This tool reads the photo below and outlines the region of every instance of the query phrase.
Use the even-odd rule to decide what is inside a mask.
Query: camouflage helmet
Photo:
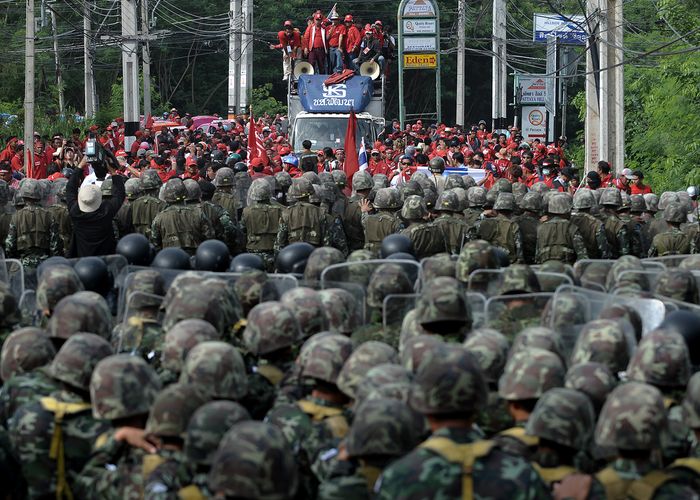
[[[526,429],[526,434],[577,450],[583,450],[588,448],[595,422],[595,414],[590,401],[586,395],[576,390],[564,388],[553,388],[542,395],[528,419]]]
[[[513,211],[515,208],[515,199],[512,193],[505,191],[499,192],[498,196],[494,205],[492,209],[502,211]]]
[[[182,180],[184,185],[187,193],[187,201],[199,201],[201,198],[201,189],[198,182],[190,178]]]
[[[145,429],[146,436],[152,436],[184,439],[188,423],[193,413],[207,401],[202,393],[194,385],[179,383],[175,383],[164,388],[156,397],[150,410]]]
[[[382,264],[373,271],[367,289],[366,301],[369,306],[382,309],[384,300],[389,294],[400,294],[411,293],[413,290],[413,286],[403,268],[397,264]]]
[[[664,191],[658,199],[657,210],[664,211],[670,203],[681,203],[681,199],[676,192],[668,191]]]
[[[107,197],[112,196],[113,186],[113,181],[112,177],[108,177],[107,179],[106,177],[100,186],[100,189],[103,197]]]
[[[47,364],[54,358],[56,351],[46,331],[33,327],[25,327],[14,331],[5,339],[0,356],[0,379],[6,382],[14,375],[28,372],[34,369]]]
[[[131,277],[126,288],[126,299],[127,307],[140,308],[153,307],[157,307],[161,305],[161,299],[154,296],[163,296],[165,293],[165,286],[162,274],[155,270],[146,269],[135,272]]]
[[[212,460],[212,466],[208,476],[208,489],[215,495],[222,495],[226,498],[241,498],[269,500],[293,499],[299,482],[297,466],[292,450],[281,429],[268,423],[248,421],[235,424],[224,436]]]
[[[424,191],[423,200],[426,206],[429,211],[434,210],[438,197],[437,191],[433,189],[425,189]]]
[[[662,394],[658,389],[650,385],[636,382],[627,382],[614,389],[607,399],[601,411],[595,431],[595,440],[598,445],[613,447],[619,450],[651,450],[658,447],[661,433],[666,429],[667,421]]]
[[[479,364],[486,380],[490,384],[496,384],[506,364],[509,348],[509,343],[507,338],[499,332],[493,329],[487,328],[480,328],[471,332],[463,344],[463,347],[475,357]]]
[[[330,288],[319,291],[318,294],[323,305],[325,315],[329,330],[335,333],[350,335],[354,330],[358,322],[358,317],[359,307],[356,299],[351,292],[341,288]]]
[[[456,260],[453,260],[451,255],[447,253],[441,253],[421,260],[422,272],[422,278],[424,282],[431,280],[438,277],[454,277],[456,269]]]
[[[459,211],[462,211],[468,207],[467,190],[459,187],[455,187],[451,189],[450,188],[450,192],[454,193],[458,200],[459,204]]]
[[[519,203],[519,207],[523,210],[539,213],[542,209],[542,198],[540,194],[535,192],[527,192],[522,198]]]
[[[279,295],[273,283],[269,281],[267,273],[258,269],[249,269],[242,272],[234,284],[234,290],[242,306],[244,315],[247,316],[253,307],[261,302],[279,299]]]
[[[413,373],[417,372],[423,360],[430,351],[439,347],[444,344],[443,338],[437,335],[432,335],[425,332],[411,337],[405,340],[404,344],[400,350],[400,357],[401,363],[405,369]]]
[[[488,209],[492,209],[494,205],[497,200],[499,193],[497,190],[491,189],[493,190],[489,190],[486,194],[486,202],[485,200],[484,208]]]
[[[427,415],[462,413],[466,418],[480,410],[487,401],[487,388],[484,376],[475,358],[460,346],[445,344],[429,351],[419,366],[409,394],[409,403],[414,410]]]
[[[424,192],[423,187],[419,183],[414,180],[410,180],[401,187],[401,192],[403,200],[404,199],[412,195],[423,196]]]
[[[56,265],[48,268],[40,275],[36,296],[36,300],[37,308],[42,311],[51,313],[54,309],[57,303],[63,298],[84,289],[83,285],[78,276],[73,268],[67,265]]]
[[[104,298],[96,293],[83,291],[62,298],[56,305],[49,323],[49,333],[51,337],[65,339],[78,332],[87,332],[96,334],[104,338],[110,338],[112,327],[112,320],[110,311]]]
[[[442,173],[445,168],[445,162],[443,158],[439,156],[436,156],[429,161],[429,170],[434,173]]]
[[[695,271],[700,271],[700,255],[696,254],[687,257],[682,260],[678,266],[679,270],[680,269]]]
[[[700,373],[695,373],[689,380],[682,405],[685,418],[685,422],[688,427],[694,430],[700,428]]]
[[[332,170],[331,174],[333,181],[338,187],[343,188],[347,185],[347,176],[343,170]]]
[[[503,375],[499,381],[498,395],[505,400],[518,400],[537,399],[550,389],[563,386],[565,372],[563,364],[558,356],[546,350],[535,348],[526,348],[513,355],[506,364]]]
[[[346,437],[346,445],[348,456],[352,458],[380,456],[402,457],[418,445],[421,440],[422,429],[416,426],[417,421],[414,411],[404,402],[394,399],[374,399],[363,402],[356,410],[355,417]]]
[[[395,188],[389,187],[391,188],[382,188],[377,191],[373,203],[374,208],[379,209],[397,209],[401,207],[401,196],[398,190]]]
[[[658,195],[652,193],[648,193],[643,196],[646,207],[646,211],[651,213],[655,213],[658,211],[659,199]]]
[[[292,178],[290,174],[286,171],[282,171],[275,174],[275,179],[276,187],[281,191],[287,191],[291,187],[292,183]]]
[[[353,175],[352,180],[352,187],[354,191],[371,190],[374,186],[371,175],[366,171],[358,171]]]
[[[8,203],[10,199],[10,189],[6,181],[0,179],[0,207],[4,207]]]
[[[19,190],[19,195],[25,200],[29,200],[40,201],[42,198],[42,191],[41,186],[37,180],[29,178],[25,178],[21,184]]]
[[[373,188],[375,189],[379,189],[387,187],[390,185],[388,177],[384,174],[379,173],[375,174],[374,174],[372,178],[373,182]]]
[[[507,179],[502,177],[495,180],[492,190],[498,193],[502,193],[504,192],[508,193],[512,193],[512,183]]]
[[[160,188],[163,183],[160,176],[158,174],[157,170],[153,169],[147,169],[141,173],[139,185],[141,191],[150,191],[155,190]]]
[[[140,357],[124,354],[117,354],[106,358],[99,362],[95,368],[90,381],[90,394],[93,407],[93,416],[98,419],[113,420],[148,414],[152,404],[161,388],[161,383],[154,369]]]
[[[472,187],[476,186],[476,182],[474,178],[470,175],[463,175],[465,176],[461,176],[463,180],[464,184],[464,187],[465,191]]]
[[[293,312],[298,322],[302,338],[306,338],[325,329],[325,323],[324,308],[317,291],[306,287],[296,287],[285,292],[281,298],[281,302]]]
[[[132,200],[136,198],[141,192],[141,182],[139,178],[130,178],[125,181],[124,187],[127,199]]]
[[[255,356],[262,357],[280,349],[293,346],[300,338],[299,326],[292,310],[279,302],[270,301],[259,304],[252,308],[247,318],[247,323],[243,335],[243,342],[249,352]]]
[[[2,281],[0,281],[0,327],[4,327],[10,329],[21,320],[21,314],[18,308],[17,301],[9,285]]]
[[[602,190],[601,198],[599,204],[605,206],[616,207],[620,207],[622,204],[622,198],[619,190],[613,187],[609,187]]]
[[[345,362],[337,378],[337,387],[350,398],[355,399],[358,386],[368,370],[375,366],[386,363],[396,363],[398,360],[398,355],[395,349],[387,344],[377,341],[368,341],[359,345],[352,353]]]
[[[414,308],[406,312],[401,324],[399,340],[399,351],[401,353],[410,339],[420,335],[429,335],[428,332],[421,327],[416,318],[416,310]]]
[[[561,340],[559,334],[554,330],[550,328],[541,326],[532,326],[522,330],[515,336],[509,355],[511,357],[518,352],[531,348],[543,349],[557,355],[561,358],[562,352]]]
[[[401,366],[396,364],[385,363],[372,367],[362,379],[356,389],[355,402],[357,404],[376,396],[383,398],[396,399],[404,402],[408,402],[408,396],[412,379],[412,373]]]
[[[308,180],[312,185],[319,185],[321,184],[321,180],[319,176],[316,172],[311,171],[307,171],[302,174],[301,178],[304,179]]]
[[[234,185],[234,173],[232,169],[228,167],[222,167],[217,170],[214,178],[213,183],[217,188],[222,187],[228,187]]]
[[[444,189],[449,190],[453,189],[457,187],[465,189],[466,187],[464,180],[462,176],[458,174],[450,174],[446,177],[445,182]]]
[[[219,341],[206,341],[198,344],[191,349],[187,356],[179,379],[181,383],[190,383],[195,385],[211,399],[221,399],[238,400],[244,397],[248,391],[248,385],[245,364],[239,350],[227,343]]]
[[[209,402],[197,408],[187,424],[184,451],[188,460],[198,465],[212,465],[216,450],[221,440],[228,430],[237,423],[251,419],[250,415],[246,409],[236,402],[222,400]]]
[[[466,300],[466,296],[460,282],[451,277],[439,277],[425,283],[416,303],[416,319],[423,328],[429,331],[440,330],[447,326],[447,330],[459,330],[463,328],[471,328],[472,319],[470,307]]]
[[[290,187],[289,194],[295,198],[299,199],[307,197],[314,196],[315,192],[313,184],[307,179],[303,178],[294,179],[292,186]]]
[[[666,207],[663,212],[664,219],[666,222],[681,223],[687,221],[687,212],[685,208],[679,203],[670,202]]]
[[[620,208],[621,212],[623,210],[628,210],[630,209],[631,201],[630,196],[627,192],[623,191],[620,192],[621,196],[622,204]]]
[[[535,182],[530,188],[531,191],[539,194],[542,195],[550,190],[549,186],[548,186],[543,182]]]
[[[627,368],[627,376],[630,381],[643,382],[661,388],[682,388],[686,386],[692,372],[688,347],[683,337],[674,330],[656,329],[643,337],[632,357]]]
[[[570,367],[566,373],[565,382],[565,387],[579,391],[587,395],[593,404],[596,414],[600,411],[609,393],[614,389],[617,384],[617,379],[610,370],[607,365],[595,362],[578,363]]]
[[[571,365],[588,362],[597,362],[605,364],[614,374],[624,371],[629,361],[629,351],[622,327],[619,322],[613,320],[599,319],[586,323],[580,333],[573,350],[570,361]]]
[[[265,179],[260,178],[253,180],[248,192],[250,199],[254,201],[268,201],[272,196],[272,190],[270,185]]]
[[[467,191],[467,196],[469,207],[483,207],[486,203],[486,196],[487,192],[486,189],[480,186],[472,186]]]
[[[596,202],[591,190],[587,189],[578,189],[574,195],[573,202],[573,208],[577,210],[590,209],[596,206]]]
[[[655,294],[690,303],[698,304],[698,287],[695,277],[690,270],[683,269],[669,269],[660,274],[659,278],[654,287]]]
[[[181,371],[185,360],[190,350],[199,343],[212,340],[216,340],[220,338],[219,334],[215,327],[205,320],[199,319],[187,319],[178,322],[172,327],[166,331],[163,343],[161,365],[164,369],[179,375]]]
[[[490,244],[483,240],[474,240],[467,243],[463,246],[458,258],[456,268],[456,278],[463,283],[467,283],[472,272],[479,269],[496,269],[500,267]]]
[[[345,363],[352,352],[352,343],[349,338],[338,334],[331,334],[321,338],[311,346],[302,370],[302,376],[317,379],[332,384],[336,384],[339,375]]]
[[[425,201],[420,196],[412,195],[405,199],[401,211],[401,217],[407,220],[420,220],[424,218],[428,215],[428,210]]]
[[[558,215],[569,214],[571,211],[572,203],[571,198],[568,194],[564,193],[557,193],[552,196],[549,199],[547,210],[549,213]]]
[[[336,248],[332,247],[320,247],[312,251],[308,258],[304,272],[304,280],[309,281],[320,281],[323,270],[332,265],[345,262],[345,258],[342,252]]]
[[[512,193],[514,196],[517,205],[524,196],[528,191],[528,188],[526,184],[519,182],[514,182],[511,187]]]
[[[635,194],[630,197],[630,212],[634,214],[640,214],[646,211],[646,206],[643,195],[639,194]]]
[[[112,354],[112,348],[106,340],[94,334],[88,333],[77,333],[69,338],[57,352],[49,367],[49,373],[53,378],[78,389],[85,390],[89,388],[92,371],[100,360]]]
[[[505,268],[503,272],[501,285],[499,289],[499,295],[530,293],[536,293],[540,292],[540,285],[537,276],[530,266],[523,264],[514,264]]]
[[[356,283],[365,286],[368,284],[370,276],[373,271],[373,266],[369,265],[355,264],[349,268],[347,279],[352,283]],[[360,249],[352,252],[348,255],[347,260],[348,263],[359,263],[365,261],[371,260],[375,258],[375,254],[369,250],[365,249]]]

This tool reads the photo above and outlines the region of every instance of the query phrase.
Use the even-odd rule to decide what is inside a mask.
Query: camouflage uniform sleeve
[[[588,258],[587,250],[582,236],[574,224],[569,225],[572,229],[572,234],[573,248],[576,254],[577,260],[586,259]]]
[[[630,240],[628,232],[626,226],[622,226],[618,232],[617,235],[620,251],[620,255],[626,255],[630,254]]]
[[[604,227],[601,223],[596,233],[596,242],[598,247],[601,251],[601,259],[609,259],[611,254],[610,253],[610,249],[606,235],[605,234]]]
[[[111,436],[104,445],[94,451],[90,459],[76,479],[74,491],[76,498],[95,498],[119,500],[119,495],[117,485],[124,481],[117,465],[124,448],[129,445],[115,441]]]
[[[277,236],[274,246],[274,250],[275,254],[277,253],[288,244],[289,238],[289,230],[287,221],[285,216],[285,212],[283,212],[280,218]]]
[[[210,221],[203,212],[200,212],[201,216],[200,217],[200,221],[202,234],[205,240],[211,239],[215,238],[215,234],[212,225]]]
[[[162,237],[159,226],[160,220],[159,213],[154,219],[151,226],[151,231],[150,238],[151,242],[157,249],[161,249],[162,245]]]
[[[15,221],[15,217],[13,215],[12,221],[9,226],[8,234],[4,243],[5,245],[5,251],[6,257],[11,258],[16,257],[17,247],[17,229]]]
[[[652,241],[647,256],[650,258],[659,256],[658,255],[658,250],[654,242],[655,241]],[[692,250],[691,251],[691,253],[694,253]]]
[[[50,221],[49,233],[50,237],[50,256],[56,256],[63,255],[63,244],[62,240],[60,236],[58,224],[55,219],[51,216]]]
[[[516,263],[525,263],[524,253],[523,252],[523,248],[522,233],[520,228],[516,223],[516,231],[514,235],[514,246],[516,255],[515,256]]]
[[[646,257],[642,253],[641,233],[638,226],[634,226],[636,227],[631,231],[630,236],[630,250],[633,255],[641,258]]]
[[[335,217],[331,216],[334,220],[330,221],[328,233],[330,239],[329,244],[341,251],[346,258],[349,253],[349,250],[345,233],[343,228],[341,219],[335,215]]]
[[[220,225],[222,226],[224,234],[223,235],[224,240],[232,251],[235,253],[244,252],[246,243],[246,229],[242,218],[238,225],[234,220],[233,221],[227,211],[224,211],[221,216],[220,221]]]

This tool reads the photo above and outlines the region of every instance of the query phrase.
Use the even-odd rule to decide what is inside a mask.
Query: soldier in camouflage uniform
[[[316,282],[320,282],[322,273],[328,266],[339,264],[345,262],[345,257],[339,249],[331,247],[321,247],[312,251],[307,260],[303,275],[305,281],[310,284],[314,284]]]
[[[559,357],[552,353],[538,348],[526,348],[516,353],[508,360],[502,377],[499,382],[499,396],[507,402],[508,410],[515,422],[515,426],[498,434],[496,439],[503,448],[526,458],[530,459],[536,450],[538,445],[537,437],[526,434],[525,427],[537,401],[544,393],[550,389],[563,386],[565,372],[563,364]]]
[[[204,341],[194,346],[187,355],[180,375],[179,382],[193,384],[210,400],[225,400],[238,401],[244,398],[248,391],[245,363],[242,356],[238,350],[229,344],[219,341]]]
[[[695,469],[697,472],[697,459],[700,458],[700,446],[697,444],[700,443],[700,374],[696,373],[689,379],[684,399],[682,404],[685,418],[686,425],[693,431],[695,438],[695,442],[693,447],[689,456],[694,459]]]
[[[297,200],[295,204],[284,209],[280,217],[277,235],[274,246],[274,251],[276,252],[291,243],[303,241],[317,247],[324,246],[331,246],[330,234],[325,215],[320,207],[313,205],[309,202],[309,197],[315,194],[313,186],[307,179],[296,179],[290,189],[290,196]]]
[[[630,198],[630,205],[629,210],[630,216],[630,222],[633,226],[635,231],[638,232],[639,244],[641,248],[640,257],[648,256],[648,252],[651,241],[648,237],[648,227],[646,218],[644,216],[644,212],[647,210],[643,195],[632,195]]]
[[[94,440],[107,428],[106,423],[93,418],[88,392],[90,377],[95,366],[101,359],[111,355],[112,351],[107,341],[93,334],[81,333],[71,337],[57,353],[49,368],[50,376],[58,382],[59,389],[33,403],[26,404],[17,410],[10,421],[8,427],[13,449],[22,466],[22,474],[28,486],[28,495],[32,498],[50,496],[70,498],[75,489],[75,481],[89,458]]]
[[[330,246],[334,247],[342,252],[343,256],[347,256],[349,252],[346,236],[343,227],[341,217],[329,212],[328,194],[328,190],[321,185],[313,184],[314,193],[309,198],[309,203],[322,209],[323,215],[325,219],[325,225],[327,229]],[[324,197],[326,201],[324,203]]]
[[[515,208],[515,201],[512,193],[506,192],[500,192],[494,204],[493,209],[495,216],[486,217],[481,220],[478,231],[478,238],[489,242],[492,246],[503,249],[507,254],[512,262],[524,262],[522,237],[519,226],[515,221],[511,220],[511,216]]]
[[[580,363],[570,366],[566,374],[565,381],[565,388],[574,389],[587,395],[592,403],[596,415],[598,415],[608,395],[616,386],[618,382],[616,377],[605,364],[593,362],[588,362],[584,363]]]
[[[76,480],[75,497],[80,498],[97,498],[114,500],[143,498],[145,456],[157,451],[154,445],[146,440],[145,429],[148,413],[161,387],[155,371],[141,358],[125,354],[106,357],[96,365],[90,383],[90,393],[94,418],[111,422],[113,428],[96,439],[92,456]]]
[[[64,256],[67,256],[70,248],[72,233],[72,224],[66,203],[66,190],[67,180],[63,179],[55,180],[52,187],[56,192],[56,201],[48,209],[57,225]]]
[[[482,328],[471,332],[463,344],[464,348],[474,356],[481,368],[488,387],[488,398],[484,408],[480,411],[476,422],[487,436],[492,436],[513,426],[513,420],[508,412],[505,401],[498,394],[498,382],[506,363],[508,355],[509,343],[506,337],[497,331],[489,328]]]
[[[373,367],[381,364],[398,362],[398,354],[394,348],[384,343],[375,341],[368,341],[358,346],[346,361],[337,378],[337,386],[345,395],[354,400],[357,398],[357,388],[368,371]]]
[[[0,379],[6,382],[16,375],[28,373],[35,369],[50,363],[56,352],[54,347],[45,331],[34,327],[25,327],[14,331],[7,338],[3,344],[0,356]]]
[[[681,203],[681,199],[677,193],[668,191],[661,194],[661,196],[656,200],[658,201],[654,212],[653,200],[648,200],[652,203],[651,208],[653,212],[653,217],[649,222],[648,236],[651,241],[658,234],[668,231],[669,227],[663,216],[667,206],[672,203]]]
[[[21,319],[21,313],[14,295],[13,292],[8,285],[3,282],[0,282],[0,344],[1,346]]]
[[[588,259],[587,251],[582,237],[576,226],[569,219],[571,208],[571,199],[567,194],[561,193],[550,197],[547,209],[549,219],[542,223],[538,229],[536,259],[540,265],[548,260],[558,260],[572,265],[576,260]]]
[[[294,498],[299,484],[299,475],[291,449],[282,431],[270,423],[252,422],[241,422],[234,425],[224,436],[212,461],[212,466],[208,476],[208,487],[214,498]]]
[[[127,178],[124,184],[126,197],[124,202],[115,215],[115,222],[117,226],[120,237],[134,232],[132,221],[132,203],[141,195],[140,178]]]
[[[685,421],[681,404],[691,371],[690,359],[687,345],[681,335],[672,330],[655,330],[645,335],[636,350],[627,368],[627,376],[629,380],[648,384],[657,388],[662,394],[668,423],[668,427],[661,430],[661,450],[665,464],[669,464],[675,460],[689,455],[692,442],[692,434]]]
[[[214,237],[214,233],[208,218],[202,212],[189,207],[185,203],[187,192],[182,180],[178,178],[168,180],[164,188],[164,199],[169,205],[155,216],[151,231],[150,241],[158,250],[169,247],[180,247],[191,255],[195,253],[198,246],[204,241]]]
[[[275,242],[279,228],[279,224],[282,211],[282,206],[271,204],[272,194],[269,183],[263,179],[255,179],[252,184],[248,195],[252,203],[242,210],[241,227],[246,239],[246,251],[261,257],[268,272],[272,272],[274,268],[275,253],[274,248]]]
[[[478,230],[486,202],[486,189],[480,186],[471,186],[467,191],[468,208],[463,211],[467,225],[469,228],[469,241],[477,239]]]
[[[471,311],[461,284],[455,278],[447,277],[439,277],[425,283],[422,291],[416,302],[416,322],[428,333],[438,335],[445,341],[462,342],[472,325]]]
[[[409,225],[399,233],[408,236],[412,242],[416,258],[420,259],[434,255],[445,251],[445,242],[439,228],[432,223],[428,222],[428,210],[424,200],[420,197],[416,195],[411,195],[405,199],[401,212],[401,216]]]
[[[183,179],[187,194],[186,205],[204,213],[210,224],[213,230],[215,238],[226,243],[227,246],[232,254],[238,253],[241,248],[240,241],[242,238],[240,229],[231,218],[227,211],[220,206],[201,199],[201,189],[198,182],[192,179]],[[195,216],[196,221],[199,217]]]
[[[537,230],[540,224],[540,215],[542,207],[541,196],[537,193],[529,192],[524,194],[518,205],[522,213],[514,217],[514,220],[519,226],[522,239],[523,257],[526,264],[531,265],[536,263]]]
[[[478,269],[497,269],[500,267],[492,248],[486,241],[480,240],[474,240],[464,245],[457,260],[456,269],[456,278],[464,284],[469,284],[469,290],[478,292],[485,291],[488,284],[488,279],[479,278],[474,280],[470,278],[471,273]]]
[[[83,290],[83,285],[73,268],[67,265],[56,265],[48,268],[43,271],[39,280],[36,296],[36,306],[41,315],[40,325],[45,327],[57,304],[61,299],[72,294]]]
[[[142,172],[139,185],[142,195],[137,199],[130,203],[131,209],[131,224],[134,231],[144,235],[150,239],[154,219],[158,213],[166,207],[166,203],[158,198],[158,192],[163,183],[157,171],[153,169],[148,169]]]
[[[629,361],[629,350],[621,324],[615,320],[601,319],[588,322],[581,331],[571,354],[570,362],[572,366],[580,363],[595,362],[604,364],[609,368],[610,372],[616,375],[625,370]]]
[[[49,333],[53,340],[54,344],[58,347],[74,333],[83,332],[94,333],[105,339],[110,339],[112,328],[112,319],[109,307],[103,297],[94,292],[86,291],[81,291],[60,300],[56,306],[48,326]]]
[[[364,248],[378,255],[379,253],[383,239],[388,235],[397,233],[406,228],[401,220],[397,215],[396,211],[401,208],[401,196],[399,192],[396,188],[383,188],[378,190],[371,206],[368,199],[360,201],[360,207],[362,212],[361,219],[362,226],[364,230]],[[372,214],[372,206],[377,211]]]
[[[608,243],[603,223],[597,218],[590,214],[596,204],[595,199],[591,191],[587,189],[579,189],[574,196],[573,207],[576,212],[571,217],[571,221],[578,229],[582,237],[587,250],[588,257],[592,259],[608,259],[610,255]]]
[[[665,297],[689,303],[696,304],[700,301],[696,279],[692,272],[684,269],[670,269],[669,271],[661,274],[653,288],[653,293],[661,298]]]
[[[237,194],[234,190],[235,183],[233,170],[228,167],[222,167],[217,170],[213,183],[216,188],[215,192],[211,200],[213,203],[222,207],[226,210],[233,221],[239,220],[239,212],[243,206],[242,200],[239,200]]]
[[[371,175],[365,171],[358,171],[352,177],[352,181],[353,195],[347,201],[342,219],[346,234],[348,246],[350,252],[363,248],[364,244],[364,233],[361,218],[362,214],[360,202],[365,199],[369,200],[369,196],[374,186]]]
[[[49,211],[41,207],[41,187],[35,179],[24,179],[20,188],[19,193],[26,205],[12,215],[5,243],[5,257],[10,258],[16,258],[20,260],[26,272],[34,270],[42,260],[54,255],[61,255],[62,247],[57,223]]]
[[[496,293],[505,299],[494,302],[489,307],[487,326],[496,329],[507,337],[509,341],[513,340],[518,332],[528,327],[539,325],[542,312],[541,305],[534,298],[526,297],[516,297],[519,295],[537,293],[541,291],[535,272],[529,266],[522,264],[514,264],[504,269],[502,276],[502,280]],[[517,295],[513,298],[505,297],[510,295]]]
[[[454,255],[459,254],[463,245],[467,241],[468,235],[469,227],[463,217],[459,200],[457,194],[450,190],[445,190],[439,196],[434,209],[440,215],[435,219],[434,223],[440,230],[444,238],[447,252]]]
[[[180,375],[185,360],[190,350],[199,343],[212,340],[218,340],[220,337],[215,327],[206,321],[199,319],[187,319],[179,322],[167,330],[164,338],[160,366],[159,376],[164,386],[176,382]]]
[[[318,292],[319,297],[322,302],[326,319],[328,330],[332,332],[350,336],[359,322],[360,308],[355,297],[347,290],[340,288],[327,288]]]
[[[694,246],[695,241],[689,237],[688,233],[681,230],[679,226],[687,220],[687,214],[685,208],[677,203],[669,203],[663,213],[663,216],[669,227],[667,231],[661,232],[654,236],[649,249],[648,256],[653,257],[671,255],[696,253],[697,249]]]
[[[473,421],[487,398],[486,382],[474,358],[460,347],[450,347],[446,345],[430,353],[420,366],[409,396],[410,406],[426,416],[433,431],[432,436],[403,458],[387,467],[374,487],[378,499],[499,497],[516,499],[545,498],[547,494],[545,487],[534,470],[524,459],[510,454],[491,441],[481,441],[481,435],[473,426]]]
[[[4,249],[6,239],[14,210],[10,203],[11,195],[10,189],[6,181],[0,179],[0,249]]]
[[[297,287],[287,291],[282,295],[281,300],[282,304],[289,308],[295,316],[300,332],[299,340],[306,339],[317,333],[325,330],[325,325],[324,308],[317,291],[306,287]]]
[[[604,216],[604,227],[610,253],[610,258],[616,259],[621,256],[630,254],[630,238],[626,224],[620,218],[617,213],[618,208],[622,205],[622,201],[620,191],[615,188],[605,188],[601,195],[600,204],[603,208],[600,215]]]

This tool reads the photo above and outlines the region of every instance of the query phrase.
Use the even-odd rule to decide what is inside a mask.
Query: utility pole
[[[62,117],[65,112],[65,103],[63,83],[62,72],[60,61],[57,27],[57,22],[53,4],[49,4],[51,16],[51,21],[53,41],[53,46],[56,71],[56,82],[58,89],[59,109],[59,113]]]
[[[610,107],[612,116],[611,125],[614,131],[610,155],[615,170],[619,175],[624,168],[625,154],[625,141],[624,132],[625,128],[624,115],[624,69],[623,65],[624,55],[622,50],[624,33],[623,24],[623,0],[608,0],[608,11],[611,15],[609,25],[612,42],[608,47],[612,54],[609,60],[614,67],[610,69],[613,84],[610,95],[611,99]]]
[[[229,62],[228,85],[228,114],[230,119],[239,112],[240,73],[241,55],[241,0],[230,0],[230,10],[229,14],[230,18],[229,29]]]
[[[32,157],[34,140],[33,141],[34,127],[34,108],[35,104],[34,100],[35,56],[35,18],[34,0],[26,0],[26,8],[25,61],[25,75],[24,120],[24,162],[26,174],[30,176],[33,165]]]
[[[243,32],[241,39],[241,60],[240,83],[239,105],[242,113],[248,112],[250,94],[252,89],[253,73],[253,0],[242,0],[242,19],[241,28]]]
[[[138,30],[138,21],[135,0],[121,0],[122,39],[121,43],[123,76],[123,93],[125,133],[125,149],[129,150],[135,139],[135,133],[139,128],[140,114],[138,48],[137,34]]]
[[[94,117],[96,110],[95,87],[93,68],[93,58],[91,48],[91,16],[90,7],[87,0],[85,1],[83,13],[84,13],[83,20],[84,64],[84,90],[85,112],[85,118],[89,119]]]
[[[492,49],[493,53],[492,58],[492,129],[504,127],[507,109],[507,69],[506,60],[507,56],[506,49],[506,0],[494,0],[493,3]]]
[[[151,71],[150,62],[149,28],[148,0],[141,0],[141,28],[143,40],[142,49],[142,66],[143,88],[143,96],[144,116],[150,115],[152,110],[151,99]]]
[[[465,107],[464,103],[465,97],[464,79],[465,73],[465,40],[466,18],[466,0],[458,0],[458,19],[457,24],[458,36],[457,59],[457,74],[456,117],[456,124],[459,126],[464,126],[465,114]]]

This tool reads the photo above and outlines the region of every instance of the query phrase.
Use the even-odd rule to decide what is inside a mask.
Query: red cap
[[[226,152],[228,148],[227,149],[227,145],[223,143],[219,143],[218,145],[217,143],[217,149],[218,149],[222,151]]]
[[[127,153],[123,150],[117,150],[115,154],[116,157],[126,157],[127,155]]]
[[[56,172],[48,177],[48,180],[53,181],[54,181],[61,178],[65,178],[65,176],[60,172]]]
[[[291,151],[290,148],[285,146],[285,147],[280,148],[279,153],[281,156],[285,156],[290,154]]]
[[[258,157],[254,158],[250,161],[250,166],[253,167],[262,166],[263,164],[263,162],[261,158],[256,158]]]
[[[186,160],[186,166],[190,166],[197,165],[197,163],[195,159],[190,156]]]
[[[375,25],[383,26],[382,22],[380,20],[376,20],[374,24]]]
[[[349,14],[345,16],[344,21],[345,22],[353,22],[353,16],[350,14]]]
[[[323,17],[320,13],[316,13],[315,15],[314,13],[314,20],[322,20],[323,18]]]

